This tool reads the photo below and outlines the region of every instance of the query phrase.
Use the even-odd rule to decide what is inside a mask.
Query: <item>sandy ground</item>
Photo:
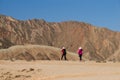
[[[120,63],[114,63],[110,62],[104,63],[99,63],[87,61],[83,62],[75,61],[29,61],[31,62],[23,61],[15,61],[13,62],[9,61],[5,61],[1,60],[0,63],[0,80],[120,80]]]

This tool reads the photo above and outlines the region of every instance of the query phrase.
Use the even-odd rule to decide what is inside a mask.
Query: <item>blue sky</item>
[[[49,22],[56,22],[71,21],[69,20],[84,22],[89,23],[95,26],[101,27],[105,27],[115,31],[120,31],[120,0],[0,0],[0,14],[1,14],[13,17],[13,18],[21,20],[25,20],[37,18],[38,19],[43,19]]]

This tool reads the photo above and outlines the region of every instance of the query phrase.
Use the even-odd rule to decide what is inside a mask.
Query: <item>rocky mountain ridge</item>
[[[14,18],[7,16],[0,15],[0,48],[7,48],[13,45],[21,45],[30,44],[45,45],[52,46],[60,48],[64,46],[65,46],[68,51],[76,52],[79,46],[80,46],[83,48],[84,52],[84,57],[90,60],[111,60],[120,61],[120,32],[116,32],[109,30],[105,28],[99,28],[87,23],[74,21],[58,22],[47,22],[44,20],[40,20],[36,19],[23,21],[14,19]]]

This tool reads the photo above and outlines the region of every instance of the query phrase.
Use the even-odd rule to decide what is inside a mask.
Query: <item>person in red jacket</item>
[[[83,50],[80,46],[78,50],[78,54],[79,56],[81,62],[82,60]]]
[[[63,56],[65,60],[67,60],[66,55],[67,53],[65,47],[63,47],[61,51],[62,52],[61,61],[63,58]]]

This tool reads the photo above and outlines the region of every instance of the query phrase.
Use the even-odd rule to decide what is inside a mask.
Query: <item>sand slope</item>
[[[25,61],[17,61],[13,62],[9,61],[0,61],[0,80],[120,80],[120,63],[114,63],[110,62],[104,63],[88,62],[70,61],[57,61],[51,60],[53,61],[49,61],[43,60],[45,61],[33,61],[29,62]]]
[[[60,60],[61,56],[61,50],[60,48],[56,48],[51,46],[37,45],[15,45],[17,46],[13,46],[7,49],[1,49],[0,52],[0,60],[25,60],[29,61],[34,60]],[[72,53],[68,51],[67,52],[67,59],[70,60],[79,60],[79,58],[76,52],[76,54],[74,53]]]

